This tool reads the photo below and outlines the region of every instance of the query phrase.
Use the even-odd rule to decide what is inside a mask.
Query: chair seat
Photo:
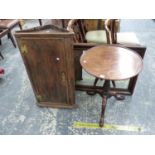
[[[93,31],[89,31],[87,32],[85,37],[87,41],[87,42],[98,43],[107,43],[106,32],[103,30],[97,30]]]
[[[85,37],[87,41],[87,42],[98,43],[107,43],[106,32],[103,30],[97,30],[93,31],[89,31],[87,32]],[[117,33],[117,41],[118,43],[131,44],[138,44],[140,43],[137,37],[136,38],[136,34],[132,32],[119,32],[121,33]]]
[[[15,26],[15,25],[19,23],[19,20],[17,19],[7,19],[5,20],[0,20],[0,28],[11,28]]]

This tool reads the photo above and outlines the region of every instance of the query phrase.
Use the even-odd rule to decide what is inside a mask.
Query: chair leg
[[[102,103],[101,116],[100,117],[99,126],[102,127],[104,126],[104,115],[107,102],[107,97],[108,96],[104,95],[103,94]]]
[[[9,40],[10,38],[10,33],[7,34],[8,38]]]
[[[23,22],[19,21],[19,25],[18,23],[20,30],[24,29],[22,27],[22,23]]]
[[[0,56],[3,60],[4,58],[1,52],[0,51]],[[0,40],[0,46],[2,43],[1,38]]]
[[[16,44],[14,39],[11,33],[11,32],[10,30],[9,35],[11,40],[15,48],[16,48]]]
[[[115,89],[116,85],[115,81],[112,80],[113,87],[114,87]]]
[[[39,19],[38,18],[40,26],[42,26],[42,21],[43,20]]]

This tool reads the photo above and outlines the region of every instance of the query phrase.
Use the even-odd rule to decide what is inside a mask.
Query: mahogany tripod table
[[[101,45],[89,49],[89,50],[83,52],[83,54],[80,59],[80,62],[84,70],[91,75],[95,77],[96,77],[96,79],[94,83],[94,88],[98,79],[102,79],[105,80],[103,86],[101,90],[97,89],[91,90],[87,90],[87,93],[91,95],[92,94],[99,93],[102,98],[102,102],[101,115],[99,123],[99,127],[103,127],[104,123],[104,115],[107,102],[107,99],[113,96],[117,99],[119,100],[123,100],[125,96],[122,96],[116,92],[110,90],[111,86],[110,85],[110,81],[121,80],[128,79],[135,76],[139,74],[139,73],[142,69],[143,64],[142,59],[137,53],[129,49],[116,46],[107,46]]]

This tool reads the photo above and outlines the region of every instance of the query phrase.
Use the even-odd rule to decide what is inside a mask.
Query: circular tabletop
[[[102,45],[101,46],[97,46],[89,49],[89,50],[83,52],[83,54],[80,59],[80,62],[84,70],[95,77],[107,80],[121,80],[128,79],[137,75],[142,69],[143,64],[142,59],[135,51],[125,48],[115,46],[107,45],[109,46]]]

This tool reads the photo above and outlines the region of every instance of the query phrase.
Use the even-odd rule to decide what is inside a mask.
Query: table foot
[[[99,126],[102,128],[104,125],[104,118],[100,118]]]
[[[124,100],[125,98],[125,96],[117,94],[118,95],[113,96],[118,100]]]

